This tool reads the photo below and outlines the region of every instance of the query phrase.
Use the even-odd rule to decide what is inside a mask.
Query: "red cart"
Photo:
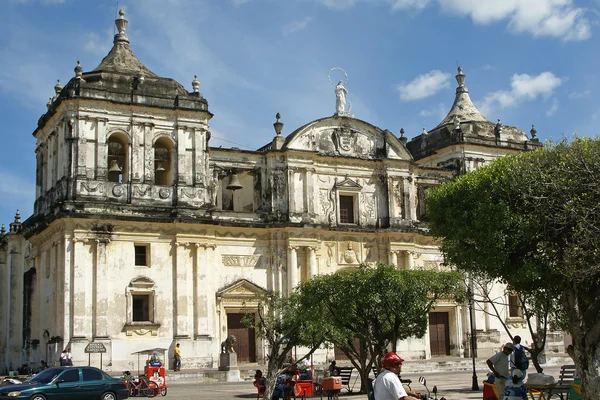
[[[155,362],[151,357],[158,354],[162,356],[162,360],[166,360],[165,356],[166,348],[155,348],[139,351],[132,354],[138,354],[138,370],[139,368],[139,355],[147,355],[148,357],[145,364],[144,371],[144,375],[149,382],[152,382],[158,386],[156,396],[159,391],[162,396],[167,396],[167,386],[165,368],[161,362]]]

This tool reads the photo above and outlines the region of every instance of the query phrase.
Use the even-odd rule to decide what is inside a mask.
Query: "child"
[[[527,388],[523,384],[522,380],[523,376],[523,372],[518,369],[514,369],[512,375],[509,380],[506,382],[504,396],[501,400],[527,400]]]

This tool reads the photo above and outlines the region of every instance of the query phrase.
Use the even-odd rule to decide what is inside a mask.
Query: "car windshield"
[[[43,371],[27,379],[24,383],[35,384],[39,383],[46,384],[52,381],[63,369],[57,368],[51,368]]]

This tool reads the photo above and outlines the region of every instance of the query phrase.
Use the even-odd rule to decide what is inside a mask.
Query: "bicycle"
[[[129,390],[129,397],[138,397],[142,396],[147,397],[154,397],[158,395],[161,391],[157,383],[143,376],[138,377],[132,376],[129,371],[124,371],[123,374],[124,379]]]

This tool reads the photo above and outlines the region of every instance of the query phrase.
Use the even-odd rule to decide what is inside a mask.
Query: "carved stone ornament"
[[[348,263],[349,264],[353,264],[357,263],[357,256],[355,252],[352,247],[352,243],[348,243],[348,249],[344,252],[343,256],[344,262]]]
[[[104,193],[104,184],[101,182],[87,182],[83,181],[85,182],[81,182],[80,187],[81,191],[85,191],[89,193],[96,193],[96,191],[99,195]]]
[[[261,255],[222,255],[222,262],[224,266],[243,267],[257,267],[261,259]]]
[[[150,186],[135,185],[133,188],[133,193],[135,197],[150,197],[152,193],[152,187]]]
[[[183,196],[193,199],[197,197],[197,193],[195,189],[191,188],[183,188],[181,192]]]
[[[171,192],[169,189],[165,188],[161,188],[159,191],[159,197],[162,199],[166,199],[170,197],[171,196]]]
[[[123,186],[122,185],[118,185],[113,187],[112,192],[115,197],[121,197],[124,193],[125,191]]]
[[[341,127],[333,130],[332,135],[332,140],[336,150],[340,155],[347,156],[356,154],[356,148],[357,132],[353,131],[346,127]]]

